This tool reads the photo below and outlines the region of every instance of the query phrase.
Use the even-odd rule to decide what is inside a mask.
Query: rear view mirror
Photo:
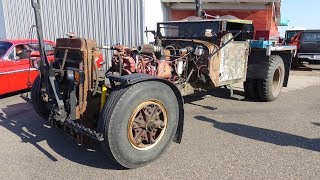
[[[33,51],[30,53],[30,57],[40,57],[40,52],[38,51]],[[48,50],[47,52],[46,50],[46,55],[49,56],[50,56],[54,55],[54,51],[52,50]]]
[[[30,53],[30,57],[40,57],[40,52],[38,51],[33,51]]]
[[[54,54],[54,50],[47,50],[46,53],[47,56],[53,56]]]

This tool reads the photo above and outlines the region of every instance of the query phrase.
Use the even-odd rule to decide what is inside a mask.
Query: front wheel
[[[47,107],[45,102],[43,101],[40,90],[41,90],[41,78],[39,74],[35,79],[32,86],[31,91],[31,98],[33,106],[33,107],[38,114],[39,115],[43,118],[46,119],[48,119],[49,115],[49,111]]]
[[[106,138],[103,143],[103,147],[111,159],[116,163],[126,168],[136,168],[147,164],[157,159],[167,148],[173,139],[178,125],[179,113],[179,107],[177,99],[172,89],[167,85],[163,83],[154,81],[147,81],[130,86],[114,90],[108,98],[99,121],[99,128]]]

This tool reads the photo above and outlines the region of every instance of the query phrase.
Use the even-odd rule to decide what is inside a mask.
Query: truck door
[[[245,81],[246,76],[248,59],[249,53],[249,43],[246,41],[232,41],[224,47],[219,54],[220,62],[219,85],[224,85],[236,83]],[[223,44],[233,37],[232,36],[231,34],[227,34],[221,39],[222,43],[220,44]]]

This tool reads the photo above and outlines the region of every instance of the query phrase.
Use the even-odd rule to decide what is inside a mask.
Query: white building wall
[[[156,30],[157,22],[167,21],[167,6],[159,0],[66,0],[41,0],[41,13],[43,20],[44,35],[46,39],[54,40],[58,37],[64,37],[66,32],[75,31],[78,36],[97,40],[99,44],[106,44],[108,45],[118,43],[124,44],[130,46],[135,46],[143,42],[146,43],[154,41],[153,35],[149,33],[147,37],[144,32],[146,28],[150,30]],[[29,38],[29,29],[34,23],[33,10],[30,4],[30,0],[0,0],[0,37],[13,38]],[[15,25],[15,22],[24,22],[18,26]]]
[[[3,5],[1,0],[0,1],[0,39],[5,39],[6,37],[5,21],[4,18]]]
[[[156,30],[157,28],[157,22],[162,22],[167,20],[166,7],[161,1],[162,0],[144,0],[144,8],[145,24],[144,31],[147,27],[148,30]],[[150,32],[146,38],[146,34],[143,36],[145,36],[144,41],[146,43],[152,42],[154,41],[154,37]]]
[[[143,0],[41,0],[40,3],[44,34],[45,39],[54,40],[60,37],[65,37],[67,32],[74,32],[80,37],[82,37],[96,40],[98,45],[113,45],[118,43],[133,47],[143,43],[144,32],[143,21]],[[0,10],[0,38],[1,36],[1,28],[4,27],[6,34],[6,38],[11,39],[26,39],[30,38],[29,32],[29,28],[35,24],[34,19],[34,14],[30,0],[0,0],[3,8],[4,22],[5,25],[2,26],[1,17],[1,7]],[[113,51],[102,51],[109,58]],[[32,38],[36,38],[35,33]]]

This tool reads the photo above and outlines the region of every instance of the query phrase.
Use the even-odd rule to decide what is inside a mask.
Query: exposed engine
[[[116,51],[112,58],[112,66],[109,71],[109,73],[119,73],[119,75],[125,75],[135,73],[142,73],[147,74],[168,80],[175,83],[186,82],[198,82],[198,80],[206,81],[205,75],[209,74],[208,73],[208,61],[205,57],[205,54],[209,54],[206,49],[208,49],[200,44],[193,43],[189,47],[189,43],[184,44],[183,48],[181,44],[174,43],[164,47],[147,44],[139,46],[136,48],[129,48],[125,46],[115,46],[111,48]]]

